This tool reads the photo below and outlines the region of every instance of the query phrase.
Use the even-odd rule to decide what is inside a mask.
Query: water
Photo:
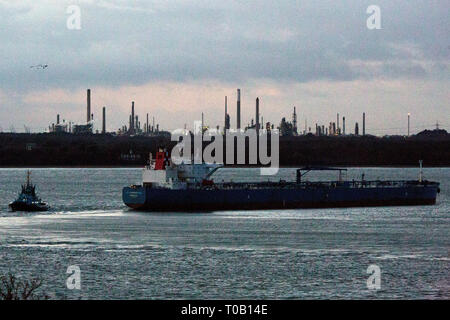
[[[121,202],[121,187],[140,182],[140,169],[33,169],[32,177],[40,196],[51,204],[52,210],[46,213],[13,213],[7,211],[7,204],[15,198],[26,175],[24,169],[0,169],[0,274],[11,272],[23,278],[40,277],[44,280],[43,291],[53,299],[242,299],[364,298],[450,299],[449,258],[450,168],[425,169],[426,179],[441,181],[441,192],[436,206],[336,209],[246,211],[202,213],[141,213],[130,211]],[[367,179],[413,179],[417,177],[417,169],[382,168],[352,168],[347,175],[348,179],[359,178],[364,171]],[[228,169],[216,174],[216,180],[256,180],[258,169]],[[81,270],[81,291],[66,289],[67,269],[69,265],[78,265]],[[376,263],[381,269],[381,290],[374,291],[367,288],[367,267]],[[295,179],[294,169],[282,169],[279,176],[271,179]],[[310,180],[329,177],[329,173],[321,172]]]

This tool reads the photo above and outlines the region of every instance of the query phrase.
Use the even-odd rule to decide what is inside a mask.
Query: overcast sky
[[[32,0],[26,1],[0,0],[0,126],[3,131],[22,131],[25,124],[34,131],[42,130],[56,120],[57,112],[64,119],[80,123],[85,121],[86,88],[91,88],[94,119],[100,119],[101,107],[107,106],[108,130],[114,130],[127,123],[132,99],[136,104],[136,110],[143,120],[147,112],[166,129],[182,128],[186,122],[190,128],[203,111],[208,125],[223,125],[224,95],[228,96],[232,127],[235,123],[236,88],[242,88],[243,123],[248,123],[254,115],[254,101],[259,95],[263,120],[279,123],[281,117],[291,117],[293,106],[297,106],[300,127],[326,124],[336,119],[336,112],[347,118],[347,132],[362,118],[362,112],[366,112],[368,132],[373,134],[406,133],[407,113],[411,112],[411,126],[414,133],[433,126],[437,121],[449,131],[450,71],[450,2],[445,0],[402,1],[388,0],[355,1],[317,0],[289,1],[232,1],[162,1],[112,0],[94,1]],[[368,30],[366,21],[370,15],[365,11],[369,5],[378,5],[381,11],[381,29]],[[68,5],[78,5],[81,11],[81,30],[67,29]],[[40,64],[49,64],[45,69],[29,67]]]

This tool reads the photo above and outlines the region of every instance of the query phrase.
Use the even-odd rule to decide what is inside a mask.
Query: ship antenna
[[[30,174],[31,174],[30,170],[27,170],[27,186],[31,185],[30,184]]]

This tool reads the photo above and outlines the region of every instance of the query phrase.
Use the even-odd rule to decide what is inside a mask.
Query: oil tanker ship
[[[149,163],[143,170],[142,185],[134,185],[123,188],[122,194],[124,203],[130,208],[147,211],[195,211],[273,209],[348,207],[419,205],[434,205],[439,191],[439,182],[422,180],[422,169],[418,180],[377,181],[367,181],[363,178],[359,181],[343,181],[342,176],[343,168],[307,167],[297,169],[295,181],[263,182],[248,183],[230,182],[216,183],[210,176],[222,166],[214,164],[199,164],[183,163],[176,165],[170,161],[167,153],[161,151],[156,153],[156,159],[152,160],[151,154]],[[339,172],[339,178],[335,181],[307,182],[302,180],[303,176],[313,170],[331,170]]]

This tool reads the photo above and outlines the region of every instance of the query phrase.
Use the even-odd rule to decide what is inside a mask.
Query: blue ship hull
[[[349,183],[322,185],[318,184],[309,186],[301,185],[284,188],[283,186],[251,189],[241,188],[204,188],[180,190],[153,188],[146,186],[140,186],[124,187],[123,192],[123,200],[126,205],[134,209],[149,211],[195,211],[233,210],[276,209],[309,208],[346,207],[383,206],[418,205],[434,205],[439,188],[439,183],[421,184],[410,182],[398,187],[392,186],[381,186],[355,187]]]

